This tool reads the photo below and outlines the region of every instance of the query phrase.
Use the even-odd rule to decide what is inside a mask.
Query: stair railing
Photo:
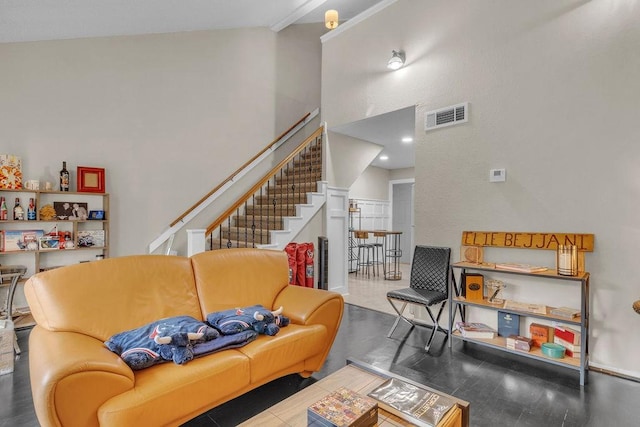
[[[306,203],[307,192],[316,192],[317,181],[321,180],[322,168],[322,141],[324,126],[320,127],[304,141],[290,154],[273,168],[259,181],[211,224],[206,230],[209,242],[209,250],[236,247],[256,247],[270,244],[270,232],[278,229],[283,216],[295,216],[295,204]],[[244,216],[243,227],[239,219]],[[217,233],[218,239],[213,237]]]
[[[158,249],[162,244],[166,243],[165,254],[170,254],[175,234],[179,231],[201,212],[214,202],[216,199],[236,182],[244,176],[311,121],[319,114],[319,108],[306,114],[288,129],[280,135],[249,160],[232,173],[224,180],[172,222],[169,225],[158,237],[149,244],[148,249],[148,253],[152,253]]]

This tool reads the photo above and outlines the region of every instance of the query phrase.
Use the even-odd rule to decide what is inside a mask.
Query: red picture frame
[[[101,168],[78,166],[77,169],[77,192],[84,192],[105,193],[105,169]]]

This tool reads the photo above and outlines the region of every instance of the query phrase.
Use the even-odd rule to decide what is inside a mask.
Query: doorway
[[[391,230],[402,232],[400,243],[401,241],[402,256],[399,262],[409,264],[413,258],[414,240],[414,196],[415,178],[395,180],[389,181],[389,199],[391,203]]]

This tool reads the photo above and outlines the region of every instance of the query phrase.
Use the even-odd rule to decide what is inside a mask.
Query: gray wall
[[[590,352],[593,365],[640,378],[637,362],[640,341],[629,338],[629,326],[639,321],[630,304],[640,297],[637,284],[638,264],[634,259],[640,237],[638,222],[640,195],[638,127],[640,88],[636,72],[640,67],[640,4],[626,1],[568,1],[544,0],[525,2],[508,0],[447,2],[399,0],[374,16],[323,42],[322,106],[325,120],[336,125],[387,112],[415,103],[416,108],[416,243],[452,246],[457,261],[462,230],[574,232],[595,233],[595,252],[587,256],[586,265],[591,274],[591,315]],[[424,133],[424,112],[469,100],[470,118],[469,123]],[[487,253],[494,261],[519,260],[555,265],[551,251],[512,251]],[[384,68],[393,48],[406,50],[406,67],[394,73]],[[487,180],[490,168],[507,168],[507,183],[491,184]],[[543,297],[565,301],[561,288],[553,285]]]

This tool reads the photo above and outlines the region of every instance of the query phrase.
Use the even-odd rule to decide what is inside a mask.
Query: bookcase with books
[[[559,275],[555,267],[542,267],[525,264],[507,263],[503,264],[486,262],[482,257],[467,261],[464,256],[465,251],[461,250],[461,261],[451,264],[452,274],[451,289],[449,301],[449,347],[455,338],[579,371],[579,380],[581,387],[585,384],[589,363],[588,347],[589,327],[589,286],[590,274],[584,270],[584,252],[593,251],[593,234],[529,233],[532,237],[528,240],[528,233],[480,232],[463,232],[462,245],[467,248],[473,241],[481,250],[487,247],[537,249],[546,249],[555,251],[557,242],[578,241],[582,252],[578,271],[573,275]],[[549,297],[550,305],[505,299],[497,301],[487,292],[480,298],[474,294],[472,298],[466,298],[465,279],[466,274],[472,274],[475,283],[479,274],[486,280],[509,280],[509,286],[518,287],[534,286],[539,295],[544,295],[555,287],[566,285],[562,292],[572,294],[572,301],[580,300],[578,308],[563,307],[574,303]],[[480,314],[477,309],[490,310],[496,313],[496,327],[480,323],[470,317],[467,308],[472,308],[477,318]],[[559,357],[548,351],[549,346],[564,347],[564,354]],[[513,235],[525,235],[522,246],[517,246]],[[536,239],[546,239],[547,244],[536,244]],[[523,327],[525,318],[531,323],[528,328]],[[473,333],[479,328],[488,329],[483,333]],[[541,347],[540,341],[549,343]],[[504,328],[515,325],[515,329]],[[505,330],[512,334],[507,336]],[[502,334],[498,333],[499,326]],[[508,269],[501,266],[508,265]],[[505,325],[505,321],[512,324]]]

